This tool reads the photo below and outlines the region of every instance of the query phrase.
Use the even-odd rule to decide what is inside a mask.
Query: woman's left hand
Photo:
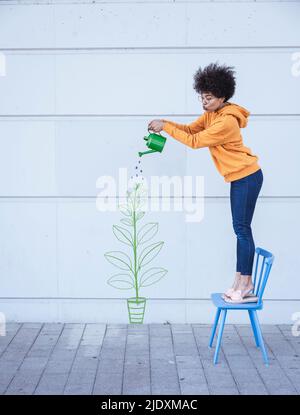
[[[155,132],[159,132],[163,129],[164,121],[160,119],[154,119],[156,120],[152,120],[148,125],[148,130],[151,130]]]

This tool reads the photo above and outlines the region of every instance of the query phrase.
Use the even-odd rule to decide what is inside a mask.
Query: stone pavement
[[[269,368],[264,365],[260,350],[256,348],[250,325],[239,325],[225,324],[218,365],[213,364],[214,349],[207,348],[212,325],[196,324],[116,324],[6,323],[6,336],[0,336],[0,394],[50,394],[145,395],[234,394],[300,394],[300,337],[292,336],[291,325],[261,325],[270,361]]]

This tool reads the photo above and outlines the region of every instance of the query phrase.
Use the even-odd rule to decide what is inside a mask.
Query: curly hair
[[[225,102],[229,100],[234,94],[236,85],[233,68],[232,66],[219,65],[216,63],[211,63],[203,69],[200,67],[197,71],[194,76],[194,83],[193,87],[197,93],[208,92],[212,93],[217,98],[225,97]]]

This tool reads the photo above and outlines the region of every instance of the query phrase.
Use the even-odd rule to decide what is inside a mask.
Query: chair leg
[[[264,361],[267,367],[268,365],[269,367],[269,363],[267,354],[263,339],[261,330],[257,314],[256,310],[253,310],[253,318],[257,334],[258,339],[262,352]]]
[[[259,342],[256,329],[253,317],[253,310],[248,310],[249,315],[250,319],[253,332],[255,340],[256,346],[259,347]]]
[[[218,323],[219,318],[221,310],[220,308],[217,308],[216,314],[213,327],[212,330],[212,331],[209,343],[209,347],[212,347],[215,334]]]
[[[225,323],[227,311],[226,309],[222,309],[221,314],[221,318],[219,331],[218,335],[216,348],[214,358],[214,364],[216,364],[217,363],[220,346]]]

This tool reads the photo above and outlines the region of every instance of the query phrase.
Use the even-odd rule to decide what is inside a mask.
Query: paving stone
[[[123,370],[121,370],[121,373],[117,372],[112,372],[104,371],[106,372],[99,371],[97,374],[96,379],[92,393],[95,395],[122,395]]]
[[[101,357],[99,358],[98,367],[98,372],[101,373],[109,372],[120,375],[121,376],[123,372],[124,364],[124,358],[120,359],[114,358],[109,358],[111,359]]]
[[[230,370],[225,359],[220,360],[218,364],[214,365],[212,359],[208,360],[202,360],[205,375],[210,393],[213,394],[239,394],[239,392],[236,383]]]
[[[251,338],[247,337],[241,338],[243,343],[247,349],[252,360],[264,383],[265,387],[269,394],[277,394],[281,390],[287,392],[288,390],[288,394],[294,394],[297,390],[295,386],[285,371],[280,364],[278,360],[278,356],[270,349],[266,340],[267,334],[264,335],[265,344],[267,351],[269,359],[269,367],[265,366],[260,349],[255,347]],[[271,343],[271,347],[273,347],[273,343]],[[238,325],[237,330],[239,331]]]
[[[81,369],[82,370],[72,370],[67,380],[64,390],[64,395],[91,395],[93,389],[96,369],[90,370],[87,367],[85,370]]]
[[[82,338],[85,327],[85,324],[70,324],[72,323],[64,325],[60,334],[53,348],[52,353],[42,374],[40,380],[34,393],[39,394],[63,394],[65,386],[75,358],[78,347]],[[57,376],[57,382],[53,385],[51,385],[51,381],[55,379]]]
[[[42,328],[42,324],[22,324],[6,348],[3,352],[0,358],[0,369],[1,365],[4,370],[0,372],[0,393],[4,395],[8,389],[9,391],[10,385],[14,381],[14,377],[33,345]],[[5,370],[6,364],[7,366]]]
[[[106,325],[102,324],[87,324],[84,330],[74,358],[68,378],[64,390],[64,394],[92,394],[99,361],[99,357],[104,338],[106,331]]]
[[[21,327],[21,326],[20,322],[19,324],[6,324],[6,335],[4,336],[0,336],[0,356],[2,355],[8,346],[15,336],[18,331]]]
[[[6,394],[5,393],[9,385],[13,380],[15,372],[1,372],[0,375],[0,395]]]
[[[35,389],[38,382],[40,378],[40,371],[28,371],[24,370],[22,371],[18,371],[15,376],[14,376],[5,393],[7,395],[31,395]]]
[[[64,388],[68,378],[68,374],[66,373],[44,373],[37,387],[34,392],[35,395],[59,395],[63,394]]]
[[[175,366],[174,369],[170,371],[160,370],[153,370],[151,367],[151,386],[152,394],[157,395],[166,394],[175,395],[179,395],[181,394],[179,381],[177,372]]]
[[[170,325],[158,324],[149,324],[148,328],[149,330],[149,334],[151,334],[151,337],[158,336],[156,335],[161,335],[163,336],[164,334],[169,335],[171,334],[171,329]]]
[[[198,351],[197,346],[193,332],[179,333],[174,332],[173,337],[174,351],[175,355],[194,355],[198,356]]]
[[[125,395],[151,395],[150,375],[149,364],[141,367],[134,366],[130,369],[129,366],[125,366],[124,369],[123,383],[122,394]]]
[[[202,364],[199,356],[185,356],[176,356],[177,368],[181,392],[183,395],[200,394],[209,394],[208,386]]]
[[[171,329],[174,334],[177,333],[192,333],[192,325],[190,324],[172,324],[171,327]]]

